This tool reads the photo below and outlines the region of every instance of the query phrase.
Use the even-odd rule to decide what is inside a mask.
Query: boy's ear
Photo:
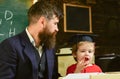
[[[76,54],[74,53],[72,53],[73,57],[76,58]]]

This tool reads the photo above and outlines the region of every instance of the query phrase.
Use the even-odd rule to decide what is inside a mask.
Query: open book
[[[72,74],[69,74],[66,76],[61,79],[90,79],[90,75],[94,75],[103,74],[105,73],[76,73]]]

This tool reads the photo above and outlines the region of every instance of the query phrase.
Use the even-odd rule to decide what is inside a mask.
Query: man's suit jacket
[[[0,79],[37,79],[38,77],[38,65],[36,59],[35,53],[37,52],[36,50],[30,42],[27,35],[25,31],[23,31],[23,32],[13,37],[7,39],[3,41],[0,45]],[[58,77],[54,77],[58,75],[56,75],[55,56],[54,49],[45,49],[47,50],[43,53],[46,53],[47,64],[48,74],[48,79],[55,79]]]

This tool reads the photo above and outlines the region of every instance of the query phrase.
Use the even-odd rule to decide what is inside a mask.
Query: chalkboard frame
[[[91,7],[90,6],[80,5],[73,4],[67,3],[63,3],[63,7],[64,17],[64,32],[68,32],[81,33],[92,33],[92,24],[91,11]],[[79,24],[80,23],[82,24]]]

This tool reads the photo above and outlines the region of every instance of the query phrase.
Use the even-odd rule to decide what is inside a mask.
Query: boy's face
[[[94,43],[84,42],[86,43],[81,44],[78,48],[77,53],[76,51],[76,56],[77,62],[82,61],[88,64],[90,64],[90,63],[92,60],[95,50]]]

